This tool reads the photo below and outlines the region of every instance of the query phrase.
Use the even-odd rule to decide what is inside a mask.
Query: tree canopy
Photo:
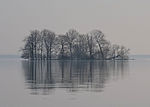
[[[119,59],[124,60],[128,59],[129,51],[129,49],[124,46],[122,46],[115,44],[111,44],[110,41],[106,40],[105,36],[103,32],[99,30],[93,30],[90,32],[86,34],[81,34],[77,31],[75,29],[71,29],[69,30],[64,34],[57,34],[50,30],[45,29],[41,31],[37,30],[34,30],[30,32],[29,36],[27,36],[24,40],[25,43],[23,48],[22,51],[22,58],[27,59],[35,60],[36,59],[41,60],[45,60],[45,59],[49,60],[54,59],[89,59],[108,60],[114,60]]]

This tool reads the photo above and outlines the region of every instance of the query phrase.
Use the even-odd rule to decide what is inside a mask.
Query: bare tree
[[[65,59],[67,55],[65,55],[65,50],[66,46],[65,48],[66,42],[66,35],[59,35],[58,38],[58,44],[60,45],[60,49],[59,58],[61,59]]]
[[[88,48],[87,37],[86,36],[88,35],[83,34],[79,34],[78,38],[77,38],[76,42],[73,47],[74,50],[74,54],[73,52],[74,57],[75,57],[79,59],[86,59],[88,55]]]
[[[30,36],[31,34],[31,41],[33,45],[34,58],[32,59],[37,59],[37,45],[39,41],[38,38],[40,34],[41,33],[37,30],[33,30],[33,32],[32,30]]]
[[[26,56],[28,52],[28,57],[32,59],[36,59],[37,57],[37,49],[38,39],[37,39],[39,35],[39,31],[38,30],[34,30],[32,31],[31,31],[29,36],[24,40],[25,44],[23,51],[24,53],[23,52],[24,56],[26,52]]]
[[[43,59],[43,55],[44,47],[44,36],[42,34],[42,32],[41,32],[38,38],[38,42],[39,40],[38,45],[38,50],[41,60]]]
[[[23,42],[26,42],[24,48],[21,49],[22,53],[21,57],[25,59],[27,59],[31,58],[32,48],[30,43],[29,45],[29,42],[27,38],[23,40],[25,41]]]
[[[112,50],[111,48],[112,52],[111,52],[112,56],[111,59],[117,59],[115,58],[119,57],[119,52],[120,46],[116,44],[113,44],[112,46]]]
[[[121,46],[120,49],[119,53],[118,51],[118,56],[120,56],[122,60],[127,59],[128,59],[128,56],[130,49],[125,48],[127,47]]]
[[[94,55],[94,48],[95,44],[93,36],[89,34],[87,34],[86,38],[87,36],[87,43],[89,54],[89,58],[92,59],[94,58],[93,53]]]
[[[72,53],[73,49],[72,51],[73,47],[73,46],[75,42],[75,40],[79,34],[76,30],[72,29],[71,29],[67,32],[66,33],[66,40],[69,46],[70,54],[70,59],[72,59]]]
[[[105,39],[104,34],[99,30],[94,30],[90,32],[90,35],[93,36],[99,48],[100,52],[101,55],[103,60],[105,59],[105,56],[103,51],[105,51],[103,49],[106,44],[108,44],[108,43]]]
[[[55,33],[51,31],[45,29],[41,32],[44,38],[45,47],[47,55],[47,59],[51,59],[52,51],[55,39]]]
[[[79,34],[76,30],[72,29],[71,29],[65,34],[56,36],[56,34],[49,30],[45,29],[40,32],[41,31],[35,30],[31,31],[29,36],[24,40],[25,44],[23,49],[22,50],[22,58],[29,59],[41,59],[41,60],[46,57],[48,58],[46,59],[52,59],[52,54],[53,56],[53,57],[63,59],[76,59],[74,58],[81,59],[88,59],[86,58],[93,59],[101,59],[103,60],[108,59],[113,60],[111,59],[117,60],[115,59],[120,59],[125,60],[123,59],[128,59],[129,49],[128,49],[123,46],[116,45],[111,45],[109,41],[105,39],[105,37],[103,33],[99,30],[94,30],[87,34]],[[51,53],[55,53],[55,55],[53,54]]]
[[[103,61],[104,60],[109,58],[111,49],[110,50],[111,46],[110,42],[106,41],[105,41],[103,45],[102,43],[102,47],[104,48],[102,48],[104,56],[104,57]]]
[[[123,59],[121,60],[125,59],[128,59],[129,49],[125,48],[124,46],[120,46],[116,44],[114,44],[113,46],[112,44],[111,51],[111,57],[108,59],[114,59],[112,60],[119,59]]]

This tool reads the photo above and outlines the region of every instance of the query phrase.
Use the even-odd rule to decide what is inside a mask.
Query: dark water
[[[127,61],[97,61],[99,60],[91,61],[82,60],[76,61],[71,61],[67,60],[63,61],[56,60],[50,61],[30,61],[22,60],[17,58],[10,59],[12,58],[6,58],[8,59],[2,58],[4,59],[0,59],[0,107],[39,107],[43,106],[60,107],[92,107],[90,106],[99,107],[149,107],[150,105],[149,99],[150,95],[150,60],[146,59],[135,60]]]

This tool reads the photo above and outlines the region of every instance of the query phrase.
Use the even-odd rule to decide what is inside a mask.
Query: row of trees
[[[42,59],[40,60],[48,59],[46,60],[55,59],[98,59],[103,60],[122,59],[128,59],[129,49],[125,48],[124,46],[120,46],[115,44],[111,44],[108,40],[105,39],[105,35],[99,30],[94,30],[87,34],[81,34],[75,30],[74,29],[70,29],[66,34],[57,35],[53,32],[49,30],[45,29],[41,31],[37,30],[35,30],[31,31],[29,36],[24,39],[25,44],[22,50],[22,58],[27,59]]]

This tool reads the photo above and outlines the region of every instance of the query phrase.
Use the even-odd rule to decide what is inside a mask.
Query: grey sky
[[[64,33],[70,28],[74,28],[80,32],[83,33],[89,32],[93,29],[100,29],[112,43],[117,43],[121,45],[125,45],[125,46],[130,48],[132,54],[150,54],[150,48],[149,50],[150,42],[150,12],[149,14],[150,8],[150,0],[0,0],[0,54],[18,54],[19,47],[23,46],[22,40],[28,35],[30,30],[36,29],[40,30],[46,28],[52,30],[57,33]]]

